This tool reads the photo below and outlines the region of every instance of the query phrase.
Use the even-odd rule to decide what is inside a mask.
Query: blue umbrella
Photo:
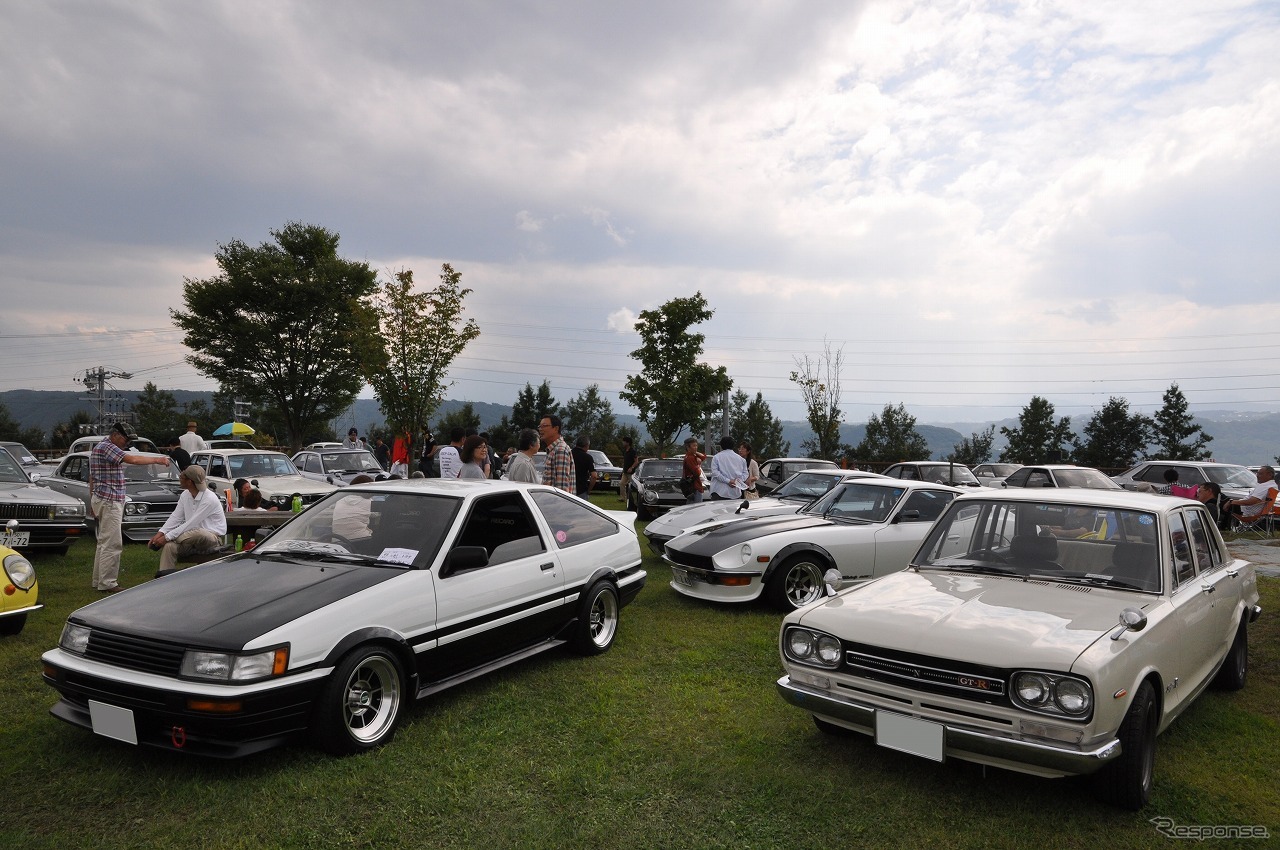
[[[232,436],[251,435],[255,434],[255,430],[247,424],[238,422],[225,423],[213,432],[213,436]]]

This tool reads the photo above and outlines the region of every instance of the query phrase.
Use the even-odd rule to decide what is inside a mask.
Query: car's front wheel
[[[1095,794],[1105,802],[1135,811],[1141,809],[1148,801],[1153,783],[1156,735],[1158,727],[1158,708],[1154,689],[1149,682],[1144,682],[1139,688],[1120,728],[1118,735],[1122,750],[1121,755],[1095,775]]]
[[[1237,691],[1243,689],[1247,681],[1248,663],[1248,634],[1247,625],[1243,620],[1238,629],[1237,634],[1219,671],[1213,680],[1213,684],[1216,688],[1227,691]]]
[[[606,652],[611,646],[616,636],[619,622],[619,603],[617,591],[608,581],[597,581],[588,591],[581,601],[581,608],[573,638],[574,648],[580,653],[586,655],[597,655]]]
[[[390,739],[394,733],[404,701],[404,677],[401,663],[394,653],[384,647],[364,646],[346,655],[327,681],[315,710],[312,727],[313,734],[320,747],[331,753],[342,755],[359,752],[381,745]]]
[[[788,612],[804,606],[820,598],[824,594],[823,576],[826,566],[809,553],[790,557],[775,571],[766,587],[766,594],[769,602],[775,607]]]
[[[7,617],[0,618],[0,635],[10,636],[19,634],[23,629],[25,625],[27,617],[27,613],[23,613]]]

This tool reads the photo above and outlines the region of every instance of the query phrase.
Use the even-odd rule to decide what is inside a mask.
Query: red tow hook
[[[186,741],[186,733],[184,727],[174,726],[171,730],[171,742],[175,748],[184,748]]]

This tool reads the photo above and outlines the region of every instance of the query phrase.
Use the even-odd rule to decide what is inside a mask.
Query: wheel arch
[[[367,627],[348,634],[336,643],[326,656],[321,666],[336,667],[347,654],[358,647],[373,644],[383,646],[391,650],[400,662],[404,671],[406,692],[411,695],[417,692],[418,686],[417,666],[414,652],[404,638],[392,630],[380,627]]]
[[[839,569],[834,558],[826,549],[819,545],[805,542],[796,542],[783,547],[772,557],[761,578],[761,586],[766,585],[770,580],[780,565],[796,554],[809,554],[825,562],[825,569],[835,568]]]

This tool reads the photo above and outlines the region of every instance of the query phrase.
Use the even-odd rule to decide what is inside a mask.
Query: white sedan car
[[[884,478],[881,474],[856,470],[818,467],[796,473],[771,492],[769,497],[752,500],[711,500],[677,507],[649,522],[643,531],[651,550],[661,558],[666,542],[687,530],[715,521],[727,521],[735,517],[743,518],[792,514],[824,495],[840,482],[860,478]]]
[[[1134,810],[1146,803],[1153,783],[1155,739],[1210,683],[1231,691],[1245,686],[1248,658],[1248,626],[1260,613],[1253,566],[1230,556],[1206,507],[1195,501],[1113,490],[984,490],[957,498],[935,525],[907,570],[846,591],[785,618],[779,640],[786,675],[776,684],[784,700],[813,715],[818,729],[835,734],[850,730],[872,736],[883,746],[939,762],[954,758],[1045,777],[1094,773],[1096,791],[1105,800]]]
[[[750,602],[764,595],[771,604],[790,612],[822,597],[825,573],[835,568],[841,575],[840,584],[864,582],[905,568],[935,519],[961,491],[945,485],[880,478],[864,478],[841,483],[824,496],[793,515],[763,517],[713,524],[686,532],[667,543],[663,554],[672,571],[671,587],[684,595],[716,602]]]
[[[305,508],[337,489],[335,485],[302,476],[287,456],[280,452],[259,450],[223,449],[196,451],[191,461],[206,471],[208,481],[221,495],[225,490],[233,489],[235,481],[242,479],[250,481],[261,493],[265,505],[283,509],[289,509],[294,496],[298,496]]]
[[[105,598],[70,614],[57,647],[43,654],[44,680],[61,694],[51,713],[66,722],[127,743],[219,757],[241,756],[299,738],[336,754],[354,753],[388,742],[409,702],[567,644],[586,656],[607,652],[616,637],[620,611],[646,584],[632,512],[607,512],[552,487],[501,482],[427,479],[348,486],[293,518],[252,550],[184,570]]]

